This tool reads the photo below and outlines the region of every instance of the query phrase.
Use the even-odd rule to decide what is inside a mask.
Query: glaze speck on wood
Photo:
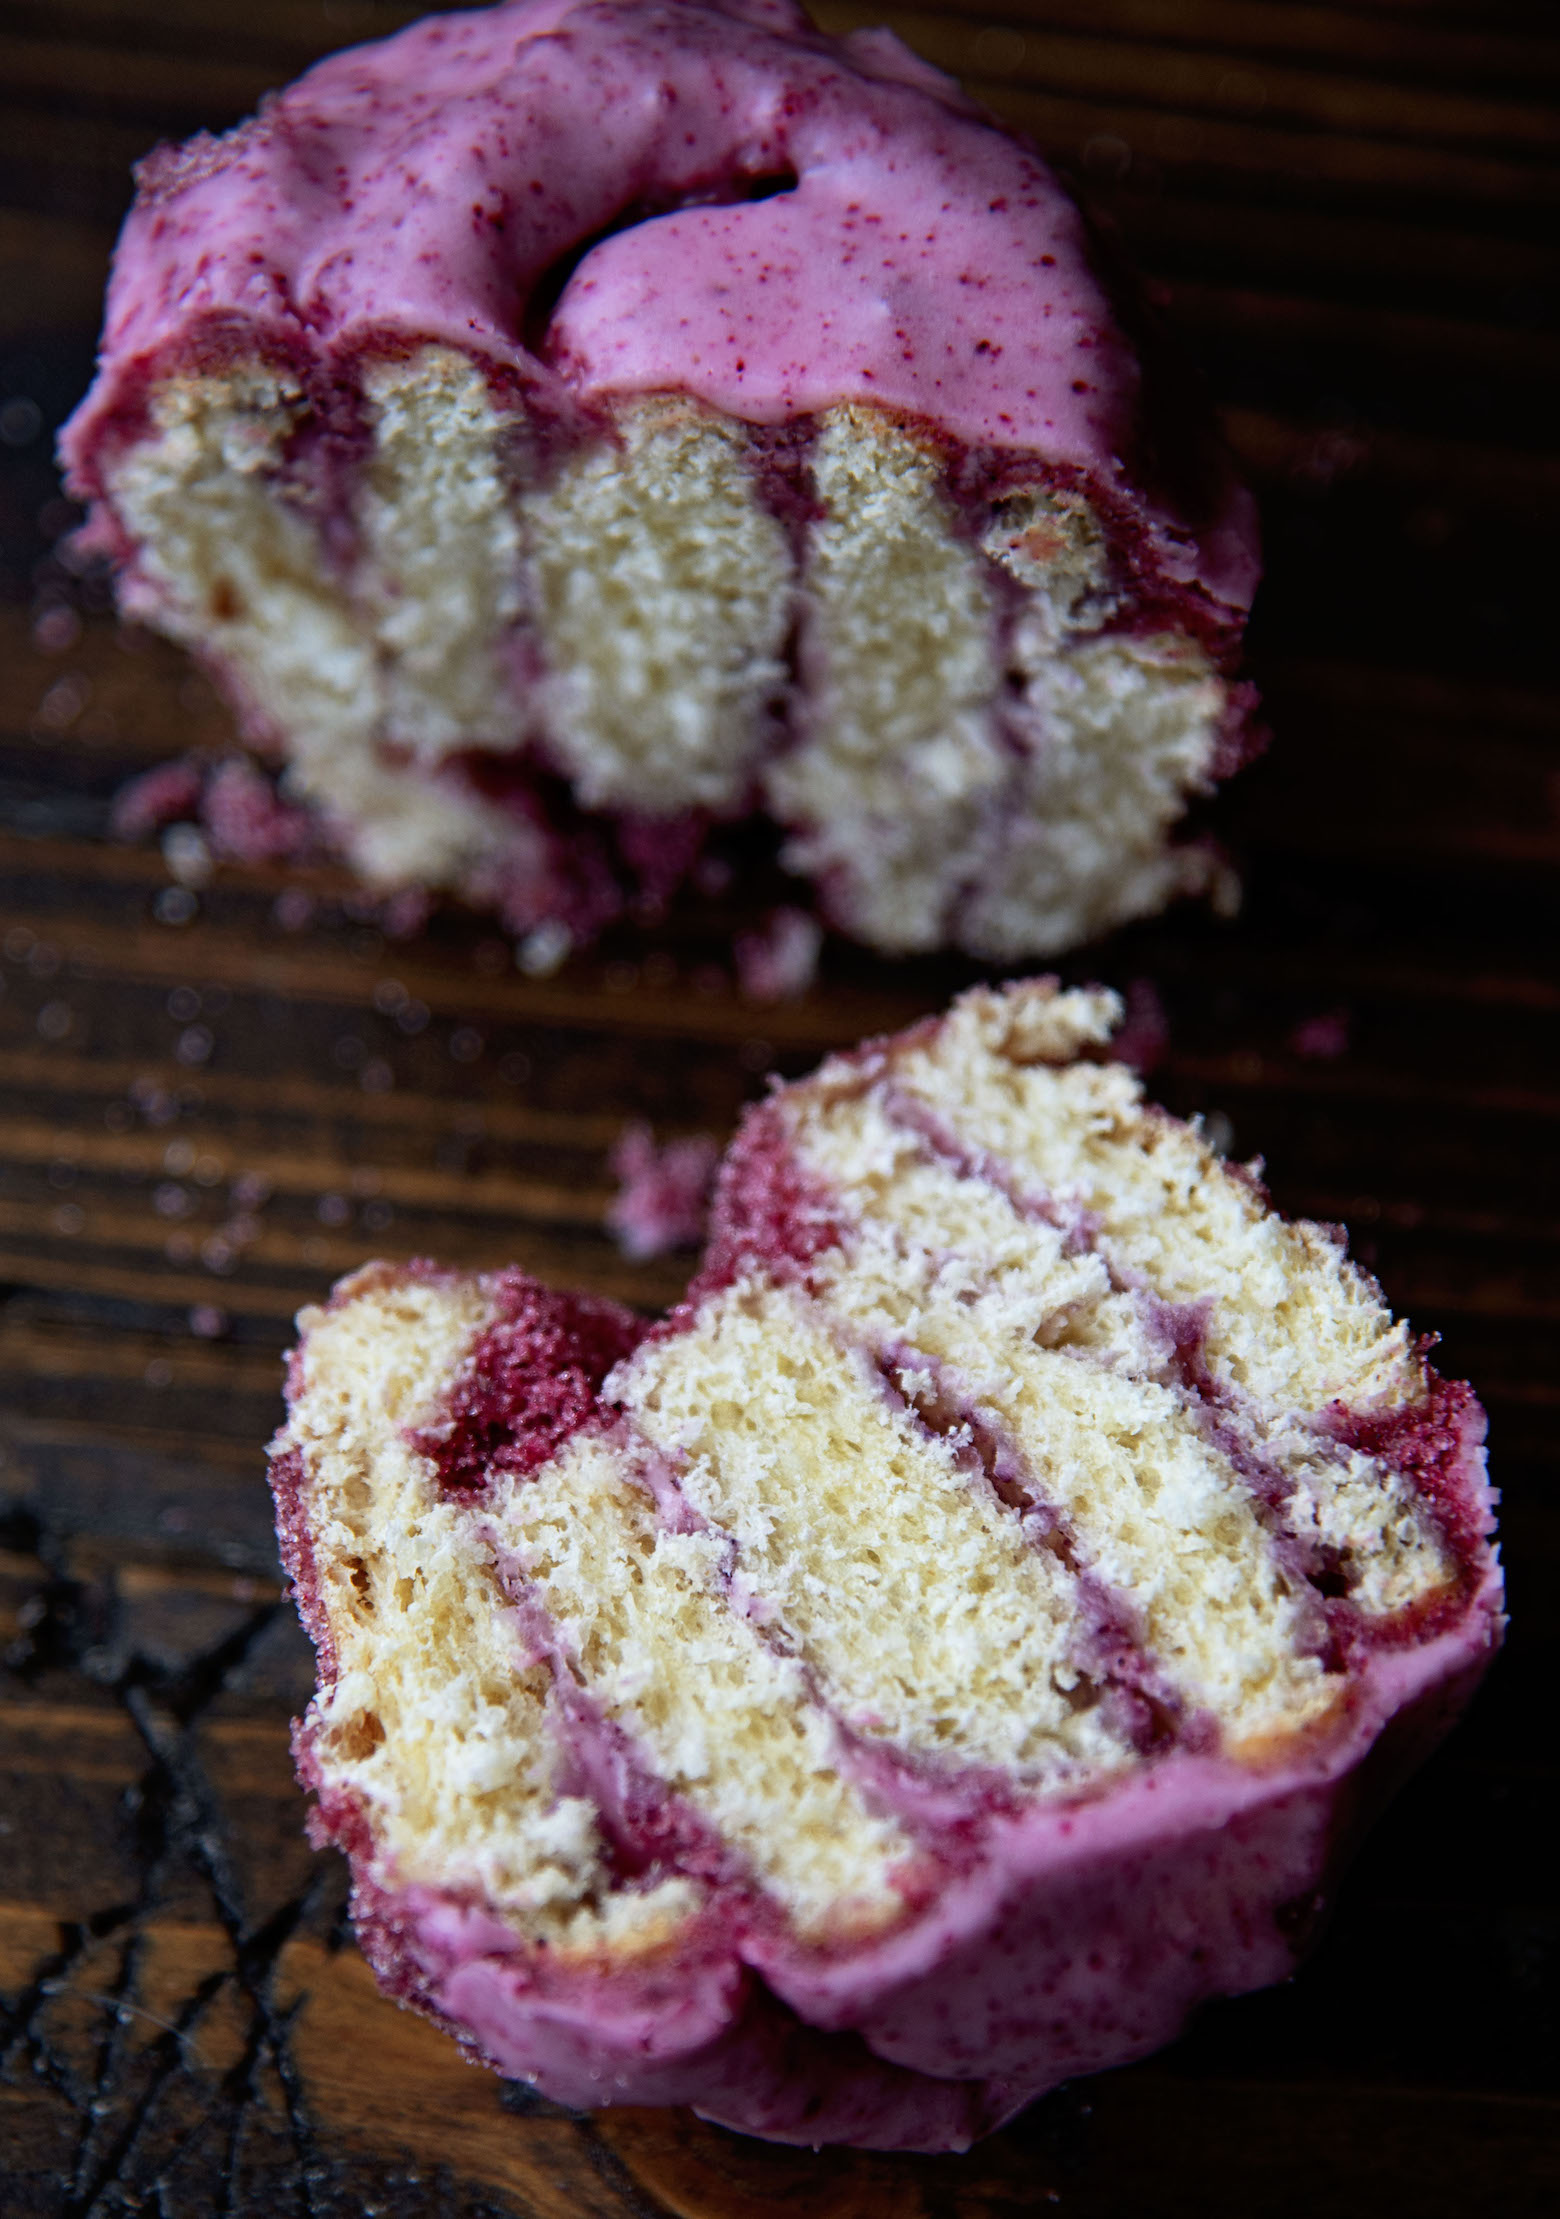
[[[1521,0],[1295,5],[1286,0],[1027,0],[1009,9],[821,7],[831,30],[884,19],[1072,169],[1163,294],[1204,367],[1264,509],[1269,568],[1252,642],[1276,744],[1211,816],[1248,889],[1234,922],[1185,911],[1084,952],[1063,968],[1126,988],[1168,1105],[1205,1112],[1228,1151],[1263,1154],[1280,1205],[1349,1225],[1355,1252],[1489,1405],[1515,1626],[1474,1714],[1370,1838],[1310,1966],[1288,1989],[1211,2008],[1159,2059],[1058,2093],[962,2160],[768,2149],[672,2113],[571,2116],[466,2065],[444,2037],[380,1999],[352,1944],[339,1862],[308,1850],[286,1739],[313,1672],[278,1577],[262,1469],[292,1312],[370,1254],[504,1264],[655,1308],[679,1294],[687,1259],[630,1264],[603,1230],[622,1125],[724,1136],[765,1077],[938,1006],[974,973],[954,963],[884,964],[835,943],[804,999],[761,1008],[740,999],[723,950],[758,908],[681,913],[529,980],[488,921],[442,911],[420,938],[391,941],[340,874],[226,866],[186,891],[157,851],[108,839],[111,796],[139,768],[235,744],[216,697],[170,648],[118,629],[55,549],[72,518],[49,465],[50,434],[87,382],[103,276],[132,161],[157,138],[228,125],[320,53],[417,13],[368,0],[12,0],[0,25],[0,1899],[0,2207],[7,2219],[395,2214],[474,2219],[1001,2219],[1056,2210],[1086,2219],[1545,2215],[1560,2207],[1560,1916],[1552,1842],[1560,1391],[1553,1360],[1560,1236],[1560,764],[1554,653],[1560,42],[1552,12]]]

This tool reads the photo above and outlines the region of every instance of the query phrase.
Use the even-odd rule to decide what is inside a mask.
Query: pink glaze
[[[683,390],[755,425],[779,425],[842,401],[871,401],[928,423],[995,469],[1031,455],[1062,476],[1084,476],[1133,543],[1136,568],[1158,591],[1190,596],[1216,624],[1248,605],[1257,574],[1251,504],[1221,463],[1191,457],[1191,492],[1169,491],[1200,435],[1147,429],[1137,370],[1077,210],[1041,161],[884,30],[826,40],[788,0],[518,0],[485,11],[435,17],[387,41],[328,59],[234,133],[153,154],[117,251],[99,377],[62,441],[75,489],[101,494],[105,453],[138,429],[149,384],[166,373],[266,352],[293,363],[325,394],[361,356],[437,341],[465,348],[564,427],[606,395]],[[549,313],[551,290],[585,250]]]
[[[1267,1771],[1211,1757],[1175,1755],[1092,1801],[993,1813],[977,1858],[950,1869],[922,1909],[885,1941],[851,1952],[809,1952],[767,1921],[746,1928],[739,1899],[717,1899],[673,1950],[634,1964],[562,1967],[480,1911],[428,1890],[358,1894],[364,1945],[389,1986],[435,2012],[488,2062],[567,2104],[688,2102],[718,2122],[780,2140],[918,2149],[959,2148],[1062,2079],[1136,2058],[1173,2037],[1194,2005],[1286,1977],[1329,1908],[1340,1864],[1361,1825],[1454,1721],[1482,1672],[1498,1635],[1500,1580],[1493,1566],[1457,1627],[1414,1652],[1377,1655],[1354,1683],[1347,1720],[1305,1753]]]
[[[812,2145],[841,2141],[867,2147],[961,2149],[1009,2115],[1026,2097],[1001,2082],[928,2076],[877,2057],[858,2036],[808,2027],[758,1980],[731,1948],[689,1952],[636,1973],[615,1971],[550,1983],[545,1967],[516,1959],[507,1929],[420,1890],[397,1902],[397,1965],[404,1976],[409,1957],[422,1981],[417,1998],[506,2076],[528,2080],[560,2102],[588,2109],[614,2102],[694,2104],[704,2115],[770,2139]]]

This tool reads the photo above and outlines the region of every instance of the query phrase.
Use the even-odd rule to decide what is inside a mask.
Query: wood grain
[[[1068,165],[1164,294],[1207,373],[1264,508],[1269,570],[1251,646],[1276,741],[1210,817],[1247,889],[1237,920],[1182,913],[1084,952],[1064,968],[1159,996],[1170,1030],[1156,1090],[1266,1167],[1282,1204],[1350,1225],[1355,1249],[1489,1404],[1515,1610],[1512,1640],[1473,1716],[1368,1843],[1317,1957],[1291,1988],[1212,2009],[1161,2059],[1057,2094],[963,2160],[770,2150],[671,2113],[573,2117],[466,2065],[444,2038],[380,2000],[352,1944],[339,1865],[308,1850],[286,1737],[313,1675],[276,1567],[261,1466],[293,1311],[370,1253],[505,1262],[656,1308],[680,1292],[687,1259],[631,1265],[604,1231],[609,1148],[626,1118],[723,1136],[766,1075],[935,1007],[974,973],[953,962],[890,965],[831,944],[816,988],[778,1009],[743,1003],[723,952],[747,911],[679,912],[649,936],[621,931],[547,982],[525,979],[488,921],[442,912],[417,940],[389,941],[338,872],[220,868],[179,923],[161,855],[107,838],[113,793],[149,762],[233,744],[211,689],[163,644],[120,631],[53,551],[71,518],[49,466],[49,436],[89,374],[100,290],[133,159],[159,136],[226,126],[320,53],[417,12],[364,0],[9,0],[0,38],[0,772],[0,2209],[23,2216],[416,2213],[567,2219],[999,2219],[1058,2210],[1090,2219],[1547,2215],[1560,2205],[1560,1916],[1553,1855],[1560,1455],[1556,1259],[1560,1246],[1560,764],[1554,655],[1560,39],[1551,9],[1508,0],[1024,0],[886,10],[895,27]],[[820,10],[837,30],[881,18],[853,1]]]

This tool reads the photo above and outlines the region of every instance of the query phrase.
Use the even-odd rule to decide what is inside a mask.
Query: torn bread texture
[[[814,879],[837,925],[894,953],[953,944],[998,960],[1053,952],[1211,883],[1208,850],[1172,842],[1175,824],[1220,771],[1239,700],[1217,658],[1189,629],[1143,629],[1127,573],[1084,494],[1035,482],[969,503],[944,448],[888,411],[856,402],[826,410],[792,450],[793,484],[778,505],[766,446],[753,428],[685,395],[635,395],[606,400],[567,446],[456,348],[431,345],[364,365],[353,401],[361,438],[328,466],[299,458],[333,452],[300,376],[259,359],[163,379],[148,398],[146,432],[108,457],[103,480],[119,533],[133,548],[125,606],[205,656],[358,871],[377,886],[445,888],[523,918],[594,930],[538,822],[566,845],[552,799],[559,780],[586,815],[692,855],[710,825],[762,811],[781,829],[787,866]]]
[[[1333,1236],[1274,1214],[1251,1173],[1227,1165],[1104,1056],[1118,1004],[1040,983],[966,995],[944,1018],[832,1060],[752,1112],[725,1163],[706,1262],[681,1309],[654,1329],[522,1279],[373,1266],[305,1319],[275,1471],[284,1544],[321,1657],[321,1686],[299,1744],[325,1829],[349,1847],[368,1946],[389,1986],[444,2018],[481,2054],[569,2101],[691,2100],[725,2122],[788,2138],[953,2147],[1059,2078],[1136,2055],[1172,2033],[1196,1999],[1280,1977],[1298,1946],[1289,1906],[1331,1887],[1336,1812],[1441,1734],[1485,1665],[1502,1623],[1477,1403],[1441,1381]]]

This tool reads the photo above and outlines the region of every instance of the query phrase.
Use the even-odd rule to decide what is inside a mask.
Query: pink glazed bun
[[[838,927],[889,952],[953,945],[1002,961],[1062,948],[1209,882],[1209,851],[1171,838],[1186,805],[1243,758],[1249,692],[1231,677],[1257,570],[1253,514],[1173,360],[1141,368],[1125,325],[1147,328],[1040,158],[882,30],[825,39],[788,0],[522,0],[440,18],[325,61],[234,133],[153,154],[117,252],[98,379],[63,437],[71,482],[122,568],[124,608],[196,649],[358,872],[383,888],[450,888],[563,948],[633,904],[655,906],[734,824],[761,818]]]
[[[283,1548],[320,1661],[320,1689],[297,1738],[319,1832],[349,1853],[359,1936],[386,1989],[443,2022],[473,2054],[568,2105],[679,2101],[738,2129],[791,2142],[958,2149],[1061,2079],[1126,2061],[1171,2038],[1195,2003],[1282,1978],[1328,1903],[1346,1838],[1455,1718],[1496,1646],[1502,1621],[1478,1403],[1438,1377],[1330,1231],[1271,1213],[1260,1190],[1102,1056],[1115,998],[1038,984],[966,995],[945,1018],[830,1061],[750,1114],[725,1163],[710,1251],[684,1305],[660,1326],[509,1274],[370,1265],[304,1318],[273,1469]]]

